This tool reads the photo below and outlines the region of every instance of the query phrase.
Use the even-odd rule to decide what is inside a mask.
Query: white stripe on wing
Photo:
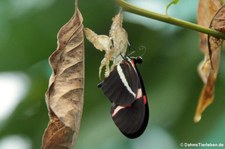
[[[136,97],[136,95],[132,90],[129,85],[126,79],[124,74],[120,65],[117,65],[117,71],[122,82],[128,91],[135,97]]]

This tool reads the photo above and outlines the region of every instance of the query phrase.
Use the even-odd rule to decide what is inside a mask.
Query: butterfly
[[[124,135],[129,138],[136,138],[140,136],[145,130],[147,126],[149,118],[149,110],[147,97],[143,81],[140,73],[138,69],[136,64],[141,64],[143,60],[141,57],[130,57],[126,56],[119,64],[115,66],[113,70],[110,72],[109,76],[105,78],[102,82],[98,84],[98,87],[101,88],[105,96],[109,99],[112,104],[111,109],[111,116],[115,124]]]

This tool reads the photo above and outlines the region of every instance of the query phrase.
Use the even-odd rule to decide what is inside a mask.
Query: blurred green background
[[[127,31],[129,35],[129,40],[133,48],[138,49],[143,46],[147,49],[143,56],[144,62],[139,68],[144,80],[148,96],[150,111],[150,122],[144,134],[139,138],[132,140],[125,138],[119,131],[114,124],[109,113],[110,109],[110,103],[100,90],[95,86],[99,83],[98,72],[100,62],[104,55],[98,51],[85,39],[86,66],[85,82],[85,97],[84,108],[79,137],[75,146],[76,149],[161,149],[177,149],[182,148],[179,143],[223,143],[225,146],[225,117],[224,110],[225,102],[224,98],[225,78],[225,62],[224,53],[222,53],[221,60],[221,64],[216,85],[215,97],[215,101],[204,113],[201,122],[197,124],[193,123],[193,118],[199,95],[203,85],[197,73],[197,65],[202,60],[203,56],[199,50],[199,41],[197,32],[163,23],[135,15],[125,13],[124,27]],[[51,73],[47,60],[49,56],[56,48],[56,35],[61,26],[67,22],[73,14],[74,10],[74,0],[0,0],[0,7],[0,93],[0,149],[39,149],[41,145],[41,139],[48,122],[48,118],[47,109],[45,103],[44,95],[48,85],[48,80]],[[108,34],[111,23],[111,18],[118,12],[119,7],[115,0],[80,0],[79,6],[84,18],[84,26],[92,29],[99,34]],[[193,22],[196,22],[196,13],[198,1],[194,0],[182,0],[176,5],[172,6],[169,10],[169,15]],[[130,2],[141,7],[159,12],[164,14],[166,5],[170,0],[130,0]],[[200,149],[205,147],[197,147]]]

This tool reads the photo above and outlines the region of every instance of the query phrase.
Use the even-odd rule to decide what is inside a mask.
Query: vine
[[[205,33],[209,35],[213,36],[217,38],[225,39],[225,34],[224,34],[220,32],[203,26],[193,23],[179,19],[172,17],[169,16],[165,14],[161,14],[147,10],[144,9],[133,5],[129,3],[124,0],[117,0],[118,3],[125,11],[129,12],[149,18],[164,22],[175,25],[179,26],[193,30],[200,32]]]

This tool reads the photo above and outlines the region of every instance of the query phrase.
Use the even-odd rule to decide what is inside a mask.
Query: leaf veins
[[[49,62],[52,69],[52,74],[49,80],[49,86],[46,92],[46,101],[50,119],[48,126],[45,131],[45,133],[43,136],[42,149],[72,149],[74,145],[79,132],[81,116],[82,116],[83,102],[84,78],[84,44],[83,25],[82,23],[83,19],[78,7],[76,0],[76,4],[74,16],[59,30],[57,38],[58,40],[58,46],[56,50],[52,54],[49,58]]]

